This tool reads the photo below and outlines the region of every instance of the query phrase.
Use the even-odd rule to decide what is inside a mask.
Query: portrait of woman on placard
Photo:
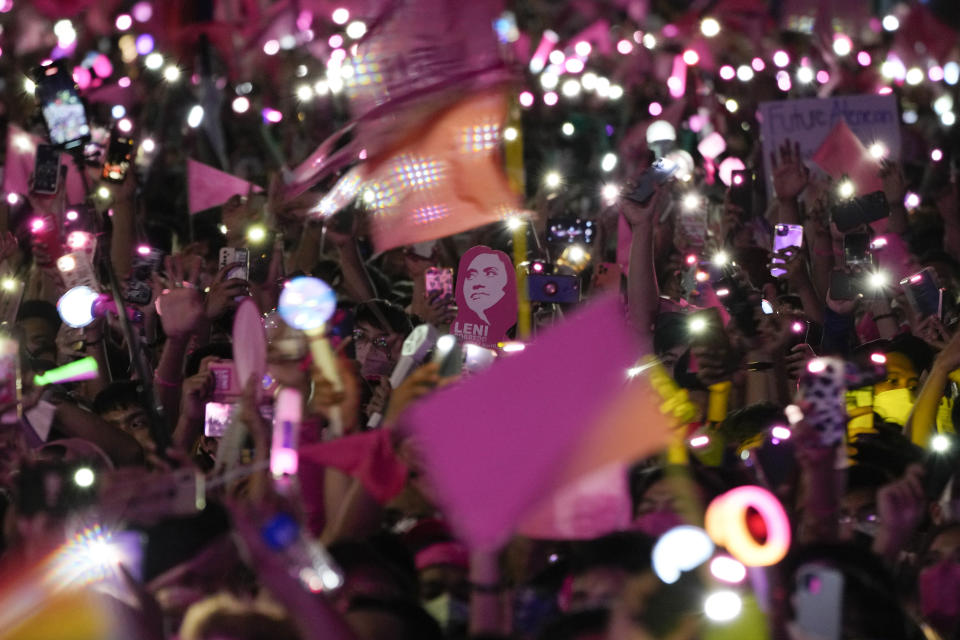
[[[490,347],[505,339],[507,330],[516,323],[518,304],[517,300],[515,271],[512,262],[505,253],[481,245],[468,250],[460,260],[457,276],[456,291],[458,313],[452,332],[466,341]]]

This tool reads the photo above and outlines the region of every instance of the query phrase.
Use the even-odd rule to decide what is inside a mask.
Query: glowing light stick
[[[279,392],[276,403],[270,458],[270,467],[272,474],[276,477],[287,475],[296,475],[298,468],[298,443],[300,427],[302,422],[302,395],[298,390],[291,388],[284,388]]]
[[[337,368],[335,355],[324,335],[326,324],[336,310],[336,296],[332,289],[320,279],[305,276],[292,279],[286,283],[279,299],[278,311],[285,322],[292,327],[304,331],[308,338],[311,354],[319,372],[333,385],[335,391],[342,391],[343,387]],[[339,407],[332,407],[330,411],[330,424],[332,435],[339,436],[342,431],[342,422]]]
[[[46,386],[46,385],[95,379],[99,376],[97,360],[93,357],[88,356],[57,368],[49,370],[42,374],[35,375],[33,380],[34,386]]]
[[[653,549],[651,558],[654,571],[659,578],[667,584],[672,584],[679,580],[682,572],[692,570],[704,563],[710,558],[714,550],[714,545],[710,538],[704,530],[698,527],[690,525],[682,525],[670,529],[659,538]]]
[[[787,554],[791,540],[790,525],[782,505],[769,491],[757,486],[740,486],[718,497],[708,506],[705,517],[705,527],[711,538],[719,545],[723,546],[738,560],[746,566],[769,566],[777,563]],[[747,527],[747,511],[750,507],[754,508],[764,520],[767,533],[766,541],[762,544],[758,543]]]
[[[540,42],[530,61],[529,66],[531,72],[535,74],[543,70],[549,55],[553,50],[559,40],[559,36],[552,30],[545,30]]]

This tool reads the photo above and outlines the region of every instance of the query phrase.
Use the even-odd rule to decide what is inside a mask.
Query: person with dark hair
[[[17,317],[17,327],[21,337],[21,347],[25,353],[34,371],[44,371],[57,365],[58,353],[56,340],[57,334],[62,323],[55,306],[44,300],[27,300],[21,304]]]
[[[146,449],[151,449],[153,445],[150,433],[149,423],[150,419],[146,409],[143,405],[138,383],[133,381],[117,381],[110,384],[98,393],[94,400],[93,407],[94,412],[110,424],[131,435]]]

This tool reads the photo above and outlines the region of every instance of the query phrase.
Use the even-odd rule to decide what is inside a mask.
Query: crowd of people
[[[86,184],[87,200],[73,203],[64,183],[50,194],[32,184],[0,202],[0,414],[0,638],[178,638],[182,640],[337,639],[351,640],[720,638],[875,639],[960,638],[960,449],[955,426],[960,380],[960,215],[954,140],[911,131],[909,153],[885,149],[872,177],[883,189],[865,194],[815,168],[792,140],[775,150],[766,174],[758,140],[727,124],[728,149],[747,163],[738,180],[720,181],[712,160],[691,149],[692,168],[661,160],[662,144],[630,144],[617,165],[618,195],[578,183],[578,172],[531,189],[526,216],[403,247],[377,251],[362,197],[332,217],[315,214],[328,183],[291,198],[279,170],[261,191],[240,192],[194,217],[173,215],[187,195],[169,192],[186,158],[175,142],[106,180],[101,162],[63,155]],[[498,548],[471,548],[437,496],[436,476],[404,419],[410,409],[478,377],[497,376],[501,362],[611,295],[638,341],[637,361],[650,354],[686,409],[673,414],[671,443],[621,469],[629,519],[598,537],[531,538],[517,532]],[[746,487],[762,490],[785,516],[787,543],[778,558],[756,562],[714,533],[740,519],[751,548],[769,549],[783,533],[761,502],[711,518],[707,509]],[[332,289],[337,304],[320,337],[285,314],[280,296],[301,277],[318,278]],[[292,138],[267,151],[240,134],[224,141],[235,171],[256,182],[282,152],[291,166],[307,155],[306,142]],[[253,307],[266,342],[266,369],[247,379],[251,335],[238,317]],[[456,334],[465,347],[455,364],[436,346],[414,355],[427,334]],[[7,122],[46,137],[20,97],[3,101]],[[668,412],[653,403],[633,419],[638,433]],[[545,406],[590,400],[532,396],[525,401]],[[514,451],[489,466],[525,463]],[[477,488],[478,500],[496,502],[504,497]]]

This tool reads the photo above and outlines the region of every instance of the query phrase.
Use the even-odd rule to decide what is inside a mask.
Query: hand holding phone
[[[450,268],[428,267],[425,272],[424,276],[425,280],[425,296],[428,300],[435,294],[439,294],[440,297],[453,298],[454,276],[454,270]]]
[[[124,182],[130,166],[134,143],[133,137],[123,135],[116,129],[111,137],[102,171],[102,178],[111,182],[120,183]]]
[[[942,318],[943,290],[939,287],[935,271],[932,267],[928,267],[903,279],[900,283],[908,302],[915,312],[922,318],[933,317]]]
[[[81,100],[71,73],[62,59],[37,68],[34,73],[34,80],[36,84],[36,96],[53,145],[62,149],[72,149],[82,145],[91,138],[84,105]]]
[[[801,225],[785,224],[778,224],[774,227],[773,250],[774,255],[771,261],[772,265],[785,264],[786,260],[778,255],[790,248],[797,252],[802,247],[803,235],[803,228]],[[785,269],[774,266],[772,266],[770,272],[773,277],[777,278],[788,273]]]
[[[61,179],[61,167],[60,150],[53,145],[39,144],[36,150],[32,184],[32,193],[47,195],[55,195],[59,190]]]
[[[635,187],[630,191],[624,194],[623,197],[641,205],[646,204],[654,194],[657,187],[664,185],[677,171],[679,167],[676,163],[665,158],[659,158],[650,167],[642,172],[636,181]]]

